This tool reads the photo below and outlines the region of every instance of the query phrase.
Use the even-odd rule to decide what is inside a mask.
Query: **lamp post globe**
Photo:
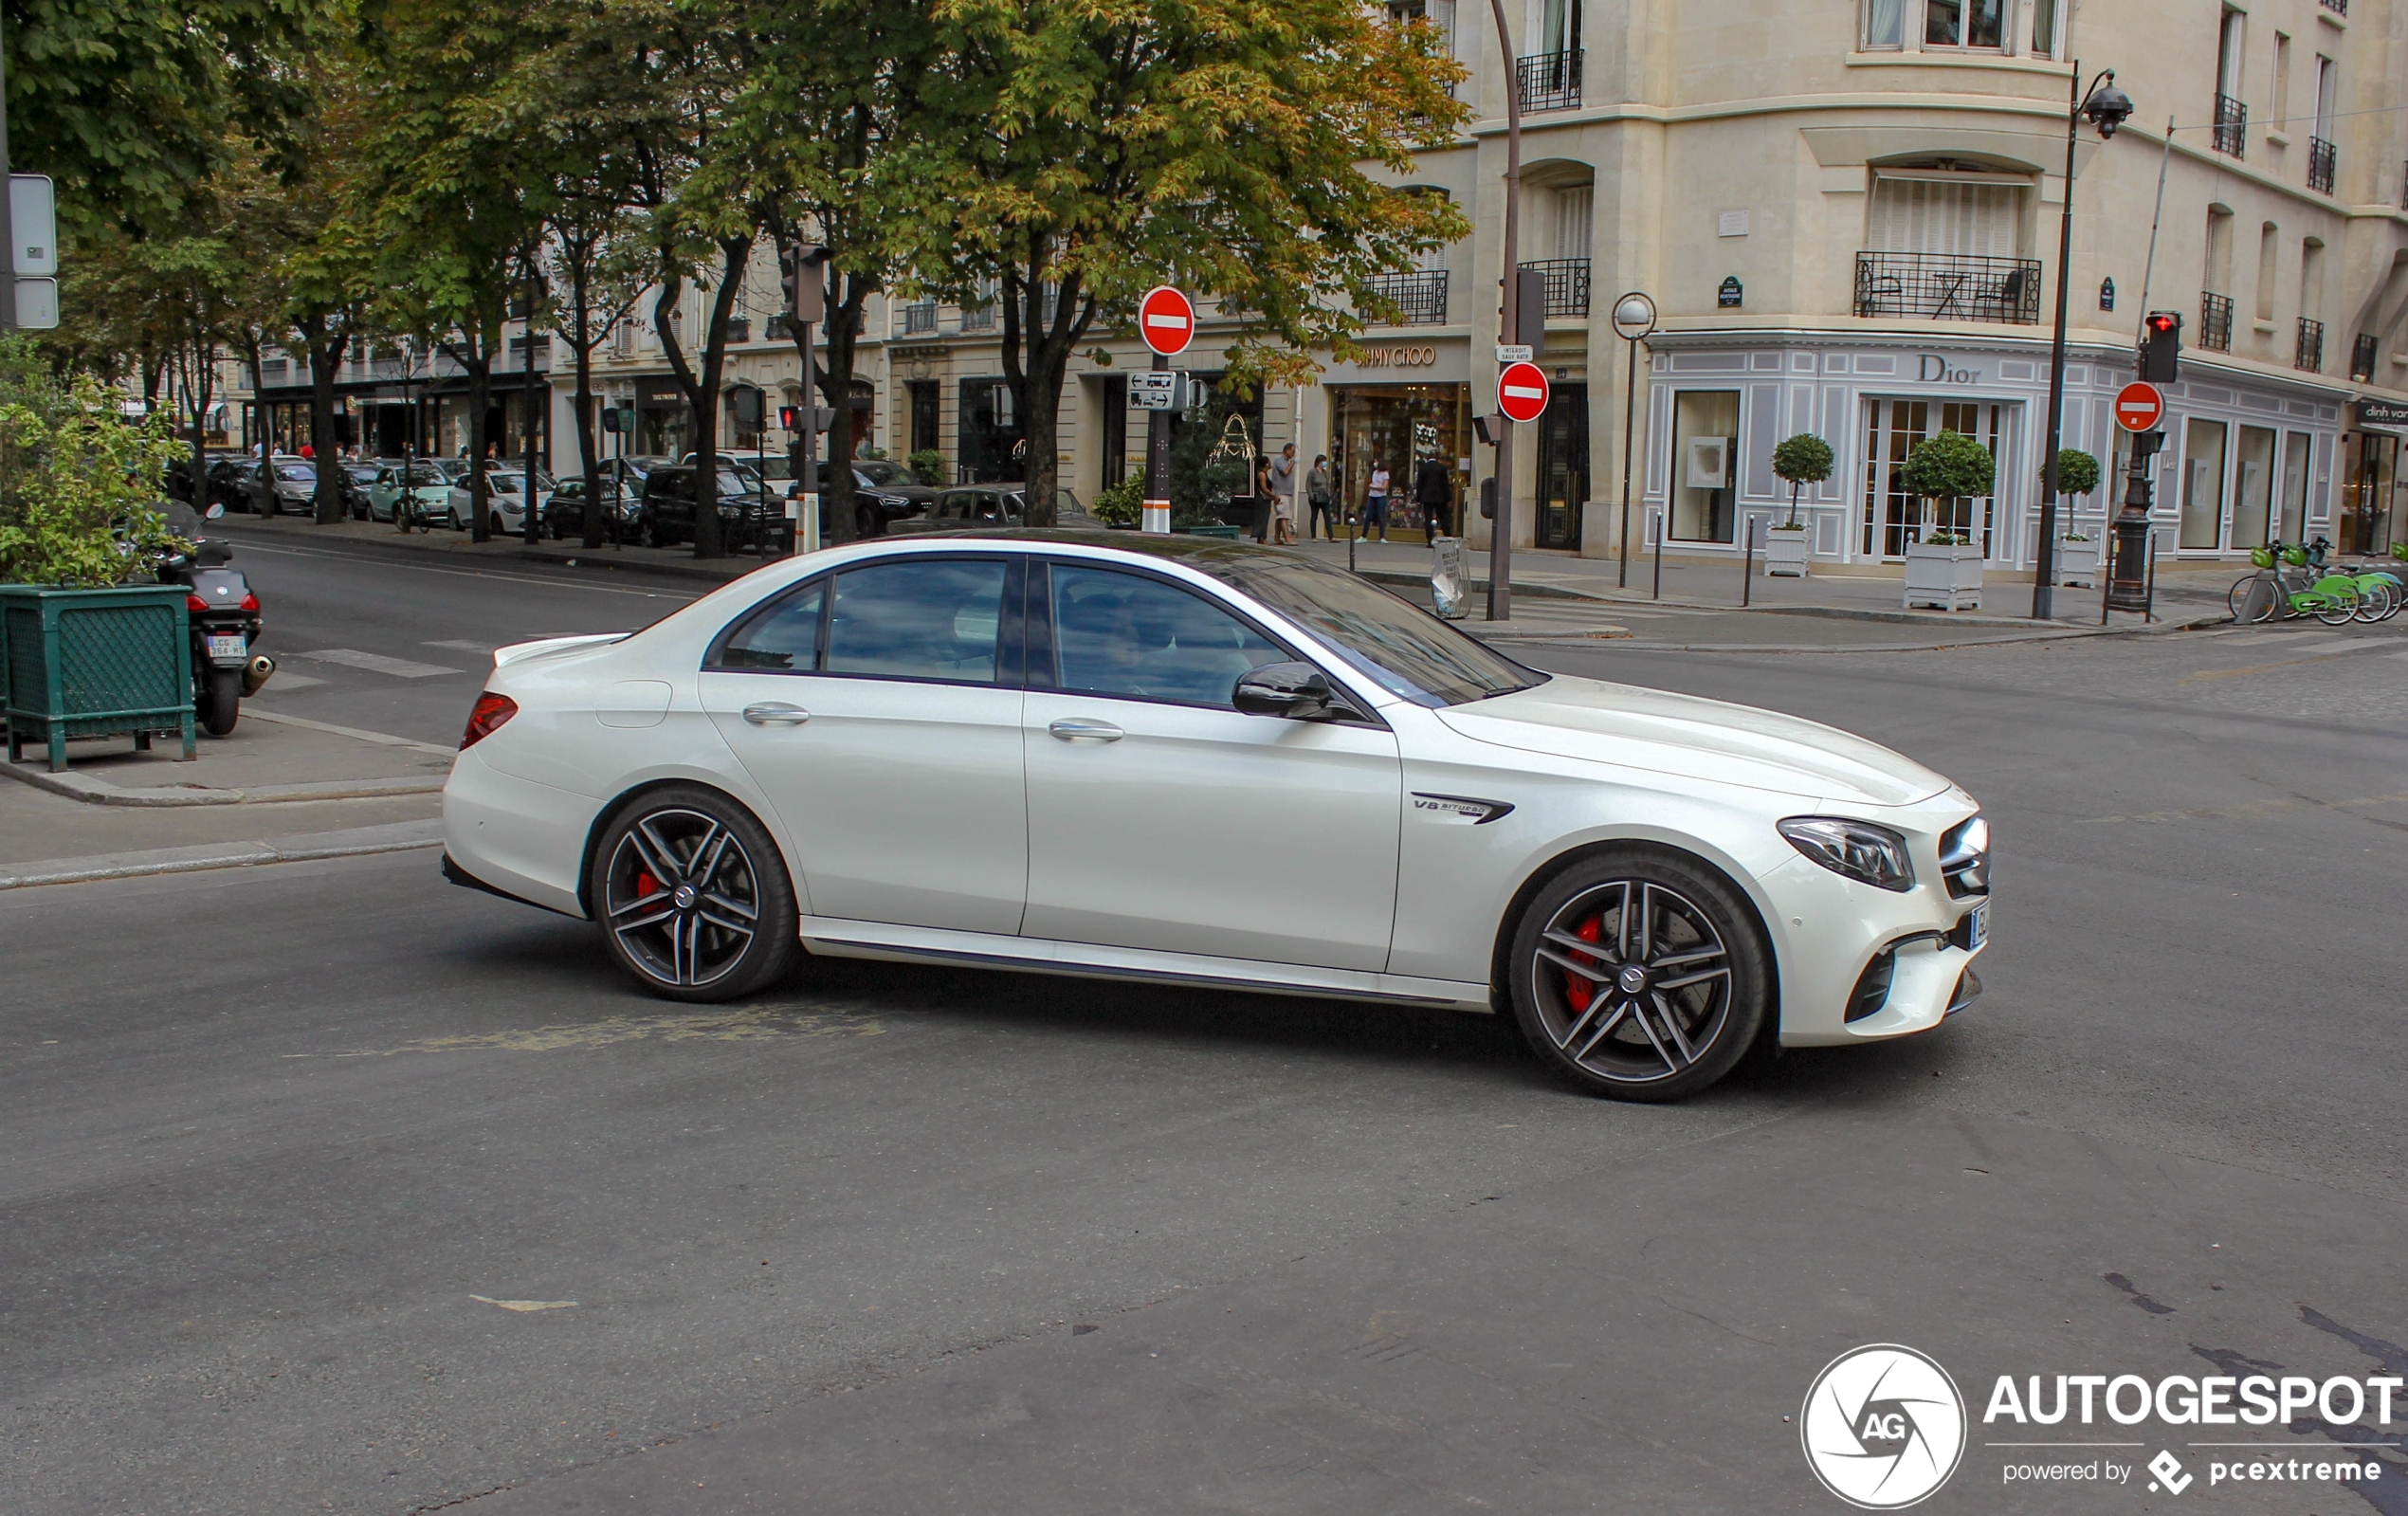
[[[2115,85],[2113,71],[2107,71],[2102,85],[2093,91],[2082,108],[2084,116],[2091,121],[2103,139],[2111,138],[2123,123],[2133,114],[2135,107],[2129,96]]]
[[[1612,320],[1616,334],[1627,341],[1636,341],[1651,334],[1655,328],[1657,313],[1653,301],[1644,293],[1633,291],[1623,296],[1614,305]]]

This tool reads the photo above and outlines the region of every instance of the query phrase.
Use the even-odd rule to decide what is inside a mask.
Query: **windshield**
[[[1363,579],[1304,558],[1255,552],[1225,557],[1200,553],[1187,561],[1288,616],[1331,643],[1348,663],[1394,694],[1427,706],[1453,705],[1537,685],[1548,676],[1519,665],[1423,610]]]
[[[290,482],[314,482],[318,476],[314,467],[306,465],[286,465],[278,466],[277,473],[281,479]]]
[[[906,475],[904,470],[895,463],[881,461],[862,461],[855,464],[855,471],[871,485],[880,487],[900,484],[916,484],[917,480]]]

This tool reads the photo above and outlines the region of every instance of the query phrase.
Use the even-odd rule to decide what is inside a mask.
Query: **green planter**
[[[27,739],[46,744],[50,771],[66,768],[65,741],[72,737],[133,734],[145,750],[154,735],[180,736],[185,758],[195,756],[195,732],[186,588],[175,584],[74,590],[0,584],[0,718],[6,721],[9,761],[18,761]]]

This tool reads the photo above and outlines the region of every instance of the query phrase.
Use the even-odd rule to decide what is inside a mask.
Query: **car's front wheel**
[[[589,895],[612,954],[646,989],[663,997],[694,1002],[721,1002],[754,993],[788,973],[800,952],[797,907],[790,881],[773,841],[752,813],[724,795],[697,786],[678,785],[648,793],[613,820],[595,851]]]
[[[1589,855],[1560,873],[1536,894],[1517,924],[1510,951],[1510,994],[1522,1031],[1541,1060],[1585,1091],[1632,1102],[1681,1099],[1719,1080],[1748,1051],[1765,1024],[1772,998],[1772,959],[1753,913],[1730,882],[1692,858],[1660,849],[1633,847]]]

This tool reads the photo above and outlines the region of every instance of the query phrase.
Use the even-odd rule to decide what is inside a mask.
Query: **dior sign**
[[[1979,383],[1982,378],[1981,371],[1973,369],[1952,368],[1943,355],[1925,354],[1919,356],[1918,380],[1925,383],[1943,383],[1968,385]]]

